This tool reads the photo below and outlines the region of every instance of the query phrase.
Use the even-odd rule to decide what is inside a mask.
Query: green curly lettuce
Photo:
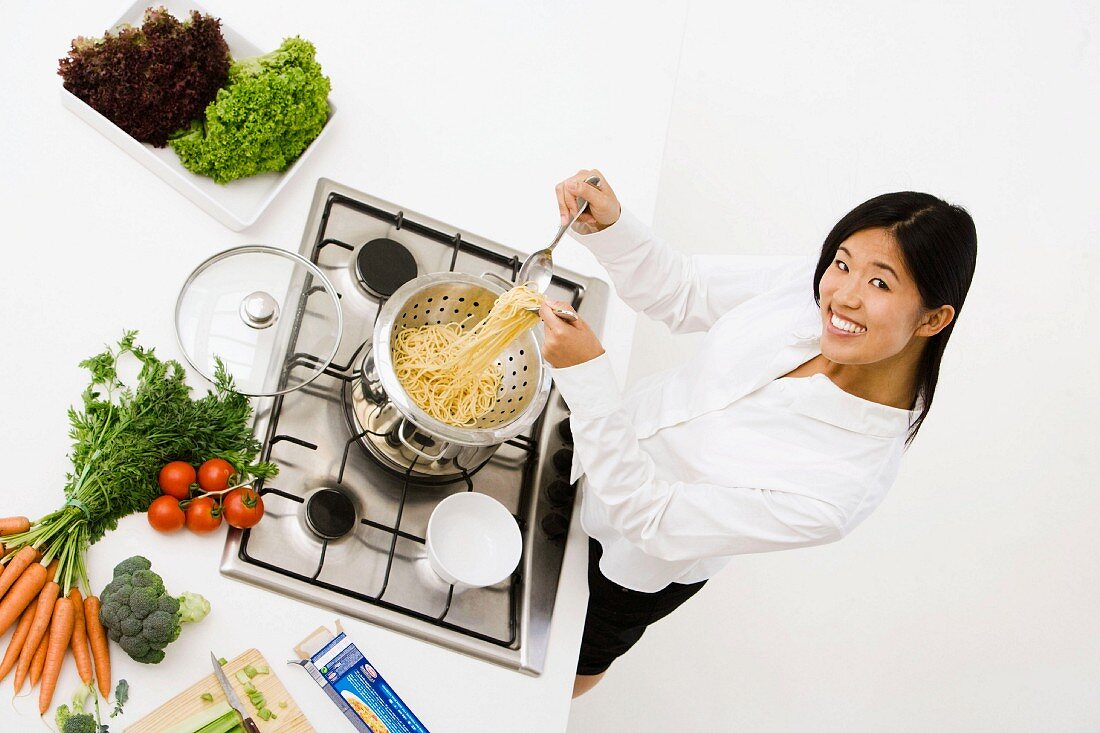
[[[187,169],[222,183],[265,172],[284,171],[320,133],[328,118],[329,110],[327,99],[331,85],[315,58],[315,46],[305,39],[286,38],[277,50],[262,56],[234,61],[231,65],[227,84],[206,108],[205,118],[171,136],[169,143]]]

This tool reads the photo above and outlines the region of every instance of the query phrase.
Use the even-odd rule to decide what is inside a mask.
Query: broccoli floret
[[[132,618],[139,621],[144,619],[158,609],[159,600],[163,593],[163,587],[159,593],[155,588],[149,587],[135,587],[133,591],[130,595],[130,601],[129,605],[131,610]]]
[[[80,713],[69,717],[63,726],[59,728],[60,733],[98,733],[100,727],[93,715],[86,713]]]
[[[309,41],[295,37],[285,39],[279,49],[259,57],[234,61],[230,67],[228,83],[207,107],[204,119],[172,135],[169,142],[187,169],[222,183],[268,171],[284,171],[320,133],[328,118],[329,108],[327,100],[331,85],[315,58],[315,47]]]
[[[117,643],[135,661],[152,664],[159,663],[164,657],[164,648],[179,636],[181,624],[200,621],[210,609],[209,603],[201,595],[186,593],[178,599],[166,594],[162,578],[151,570],[151,563],[145,558],[136,556],[117,564],[113,579],[104,589],[101,595],[100,619],[106,628],[109,638]]]
[[[59,705],[55,713],[55,720],[59,733],[97,733],[100,729],[96,719],[92,714],[83,712],[83,706],[90,689],[88,684],[80,687],[74,695],[71,708],[66,704]]]
[[[151,571],[151,561],[142,556],[132,556],[132,557],[122,561],[115,566],[113,573],[113,578],[128,577],[140,570]]]

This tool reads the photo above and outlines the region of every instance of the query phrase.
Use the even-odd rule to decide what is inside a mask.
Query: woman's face
[[[871,228],[854,233],[840,245],[832,263],[825,271],[818,286],[823,326],[821,349],[826,358],[841,364],[869,364],[900,355],[910,344],[919,348],[913,337],[933,335],[947,325],[942,320],[942,309],[924,309],[916,284],[905,267],[901,253],[892,235],[884,228]]]

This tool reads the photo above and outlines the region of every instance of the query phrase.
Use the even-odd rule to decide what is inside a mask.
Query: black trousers
[[[701,589],[706,581],[690,584],[672,583],[660,591],[649,593],[625,588],[606,578],[600,571],[598,563],[603,549],[597,540],[589,538],[588,584],[590,593],[577,670],[579,675],[595,675],[606,671],[615,659],[627,652],[641,637],[648,626],[669,614]]]

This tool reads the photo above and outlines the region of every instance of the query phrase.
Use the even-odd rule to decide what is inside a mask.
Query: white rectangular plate
[[[174,151],[170,147],[158,148],[137,141],[108,119],[62,87],[61,100],[66,107],[187,198],[230,229],[239,231],[253,224],[307,159],[331,128],[336,109],[329,98],[329,118],[319,135],[287,170],[280,173],[267,173],[237,180],[224,185],[215,183],[212,179],[194,174],[183,167]],[[196,3],[183,0],[137,0],[112,27],[112,31],[125,23],[140,26],[146,7],[163,5],[179,20],[187,20],[191,11],[208,12]],[[221,29],[233,58],[244,58],[266,53],[228,26],[223,20]]]

